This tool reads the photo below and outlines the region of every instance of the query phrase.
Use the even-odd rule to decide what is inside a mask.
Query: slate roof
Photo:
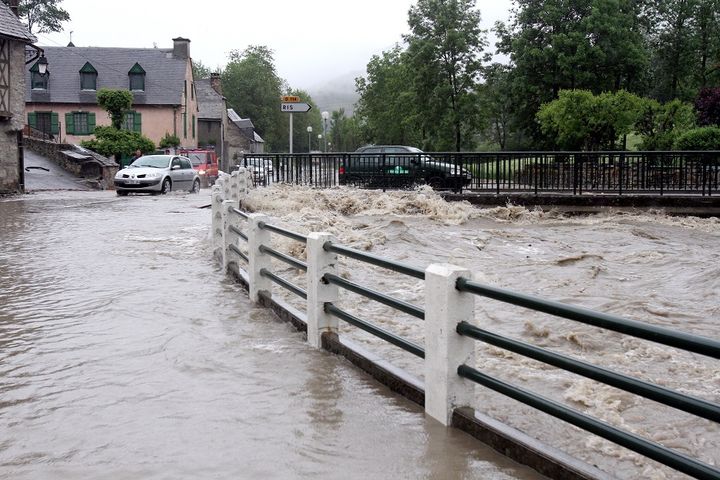
[[[196,94],[199,109],[198,118],[205,120],[222,120],[225,109],[225,104],[224,97],[216,92],[212,87],[210,79],[200,79],[195,81]]]
[[[30,64],[26,69],[26,102],[84,104],[96,104],[96,91],[81,91],[80,86],[80,71],[87,61],[98,71],[97,88],[129,89],[129,80],[128,73],[137,62],[146,71],[144,92],[133,92],[135,105],[181,105],[188,59],[174,58],[171,49],[159,49],[88,47],[43,47],[48,63],[50,75],[47,91],[30,89]]]
[[[1,1],[0,2],[0,36],[3,36],[23,41],[27,43],[33,43],[38,40],[30,33],[25,25],[17,18],[8,5]]]

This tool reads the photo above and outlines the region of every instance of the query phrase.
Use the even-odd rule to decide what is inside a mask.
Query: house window
[[[141,132],[141,115],[139,112],[131,111],[126,114],[124,125],[123,124],[123,129],[136,132]]]
[[[39,73],[38,61],[30,68],[31,76],[31,89],[41,89],[46,90],[48,86],[49,74],[49,70],[44,75]]]
[[[33,112],[28,112],[28,124],[31,128],[48,135],[55,135],[59,133],[59,123],[58,114],[54,112],[41,112],[35,111]]]
[[[37,72],[31,72],[31,89],[47,89],[49,76],[48,74],[42,75]]]
[[[65,113],[65,121],[66,133],[70,135],[89,135],[94,133],[96,122],[95,113],[89,112],[83,112],[78,111],[74,112]]]
[[[88,62],[86,62],[79,72],[80,76],[81,90],[97,90],[97,79],[98,73],[94,67]]]
[[[132,91],[145,91],[145,77],[146,73],[144,69],[137,63],[128,71],[129,81],[129,89]]]

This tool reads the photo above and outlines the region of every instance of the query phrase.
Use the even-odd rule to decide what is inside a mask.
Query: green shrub
[[[675,143],[675,148],[678,150],[720,150],[720,127],[702,127],[689,130],[678,137]]]
[[[125,130],[119,130],[109,126],[100,126],[95,128],[95,139],[80,142],[82,146],[108,157],[116,156],[118,158],[123,155],[130,156],[137,150],[145,153],[155,151],[155,144],[148,138],[142,135],[138,132],[132,132]]]
[[[160,141],[159,148],[165,148],[178,147],[181,143],[179,137],[166,133]]]

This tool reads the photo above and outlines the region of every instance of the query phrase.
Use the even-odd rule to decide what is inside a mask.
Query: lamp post
[[[325,146],[324,150],[326,154],[327,152],[327,146],[328,148],[327,139],[327,121],[329,117],[329,112],[324,110],[321,114],[323,121],[323,133],[325,137]]]
[[[308,140],[308,151],[310,154],[311,150],[311,134],[313,130],[312,126],[307,126]]]
[[[323,136],[322,134],[319,134],[317,135],[318,139],[318,150],[321,150],[321,144]]]

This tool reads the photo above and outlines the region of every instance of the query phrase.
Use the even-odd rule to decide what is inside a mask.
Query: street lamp
[[[318,148],[320,151],[321,147],[321,144],[323,136],[322,134],[319,134],[317,135],[318,139]]]
[[[37,63],[38,69],[38,73],[41,75],[45,75],[47,72],[48,62],[43,53]]]
[[[327,121],[329,117],[329,112],[324,110],[321,114],[323,121],[323,133],[325,136],[326,141],[325,146],[325,151],[327,154],[327,146],[328,148],[327,139]]]
[[[311,150],[311,134],[313,130],[312,126],[307,126],[308,140],[308,151],[310,154]]]

